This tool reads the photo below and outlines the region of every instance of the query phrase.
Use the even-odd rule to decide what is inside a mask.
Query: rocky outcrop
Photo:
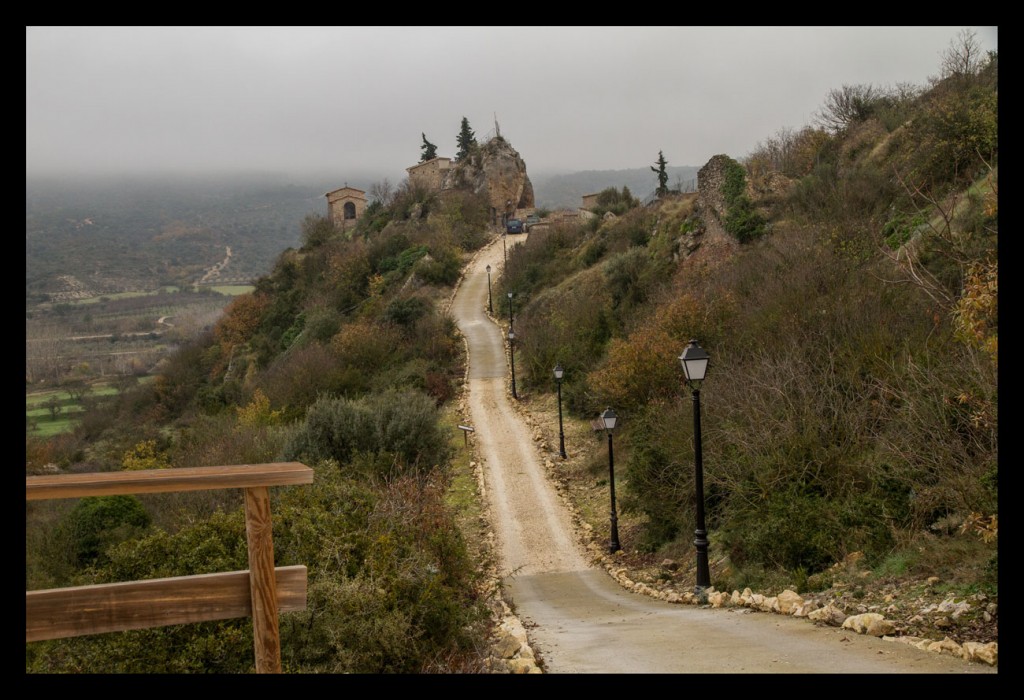
[[[701,217],[705,225],[707,242],[727,242],[733,239],[726,231],[723,223],[728,211],[723,191],[726,179],[727,165],[733,161],[728,155],[720,154],[711,158],[698,172],[698,198],[697,202]]]
[[[453,189],[466,190],[485,195],[494,211],[501,213],[509,209],[535,208],[534,190],[526,171],[525,163],[516,150],[502,136],[496,136],[482,145],[475,151],[455,164],[444,177],[441,189]]]

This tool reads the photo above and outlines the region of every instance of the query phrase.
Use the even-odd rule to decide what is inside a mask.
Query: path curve
[[[570,515],[544,471],[543,461],[523,420],[515,410],[509,389],[508,360],[501,329],[487,314],[489,263],[493,290],[504,262],[501,241],[497,238],[471,261],[449,308],[468,344],[468,408],[498,549],[504,588],[511,605],[528,631],[530,643],[548,673],[995,673],[990,667],[835,628],[818,627],[808,621],[741,608],[712,609],[669,603],[623,590],[603,569],[591,564],[578,541]],[[511,246],[524,241],[527,235],[507,237]],[[493,297],[495,312],[500,313],[499,298]]]

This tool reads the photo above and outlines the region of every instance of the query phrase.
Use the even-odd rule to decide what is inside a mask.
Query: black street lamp
[[[488,299],[489,313],[493,315],[492,295],[491,288],[491,278],[490,274],[491,270],[491,266],[489,264],[486,266],[486,270],[488,279]]]
[[[514,344],[515,336],[514,332],[511,328],[508,332],[508,336],[510,352],[511,380],[511,391],[513,398],[517,398],[515,377],[514,354]]]
[[[562,413],[561,386],[564,370],[560,364],[556,364],[554,371],[554,376],[557,384],[558,392],[559,437],[559,446],[560,456],[564,459],[567,457],[565,449]]]
[[[613,554],[621,549],[617,525],[617,515],[615,493],[614,462],[613,453],[613,440],[612,435],[617,419],[615,412],[610,408],[606,408],[601,417],[608,436],[610,487],[610,507],[611,527],[609,552]]]
[[[695,470],[696,512],[695,546],[697,567],[695,592],[699,594],[710,586],[710,579],[708,553],[708,542],[705,522],[703,476],[700,413],[700,386],[705,377],[710,356],[698,345],[696,339],[691,341],[679,357],[686,379],[686,384],[690,387],[693,397]]]
[[[513,292],[509,291],[507,294],[509,305],[509,324],[510,332],[513,328]]]
[[[506,244],[507,230],[502,233],[503,248],[504,260],[505,265],[507,266],[507,253]]]

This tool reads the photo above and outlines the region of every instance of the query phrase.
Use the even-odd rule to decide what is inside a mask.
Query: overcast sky
[[[811,125],[829,90],[848,84],[924,84],[939,72],[940,54],[964,27],[26,27],[26,175],[61,173],[244,171],[353,174],[382,173],[397,183],[420,158],[423,132],[443,156],[454,156],[462,117],[466,117],[480,140],[494,130],[495,122],[532,172],[620,169],[651,166],[661,150],[671,166],[700,166],[718,152],[741,158],[781,129]],[[997,27],[971,27],[983,51],[997,50]]]

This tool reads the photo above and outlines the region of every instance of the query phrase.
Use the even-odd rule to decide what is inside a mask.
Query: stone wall
[[[728,155],[720,154],[711,158],[698,172],[698,191],[697,206],[705,226],[705,237],[707,242],[724,242],[734,240],[726,231],[723,224],[727,211],[723,190],[727,164],[733,160]]]
[[[452,162],[450,158],[438,157],[406,169],[411,184],[422,186],[434,192],[442,189],[445,177],[452,167]]]

